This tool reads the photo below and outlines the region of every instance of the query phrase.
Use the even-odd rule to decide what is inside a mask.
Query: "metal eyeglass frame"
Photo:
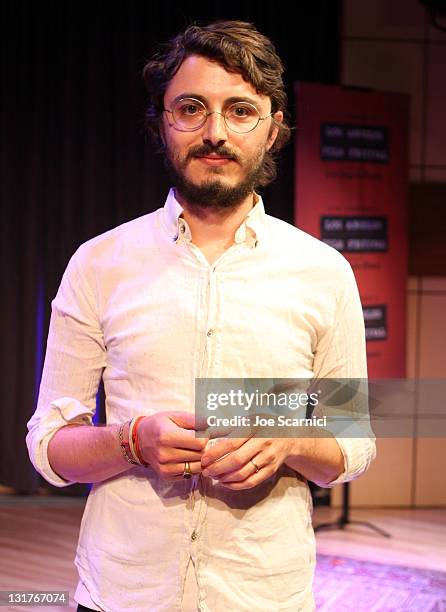
[[[229,130],[239,134],[245,134],[250,132],[257,128],[260,122],[274,115],[273,111],[265,117],[261,117],[257,108],[252,103],[241,100],[239,102],[235,102],[229,106],[227,110],[223,113],[219,111],[209,111],[203,102],[194,98],[187,97],[185,98],[180,98],[175,102],[174,107],[178,104],[186,100],[190,100],[195,103],[196,103],[204,109],[206,114],[200,124],[192,128],[187,128],[182,126],[178,127],[178,124],[175,119],[174,114],[174,110],[163,108],[162,110],[165,112],[171,113],[173,120],[173,127],[178,131],[191,132],[202,128],[205,124],[209,116],[213,114],[220,114],[223,118],[226,126]],[[257,122],[253,127],[246,131],[238,131],[230,127],[227,122],[226,114],[230,107],[242,103],[251,107],[255,110],[258,116]]]

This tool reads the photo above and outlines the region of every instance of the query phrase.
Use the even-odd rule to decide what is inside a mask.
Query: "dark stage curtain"
[[[142,66],[156,46],[194,20],[202,22],[219,18],[236,18],[254,22],[261,31],[272,37],[287,67],[286,77],[291,101],[293,80],[333,83],[337,81],[339,3],[334,0],[294,4],[292,10],[273,2],[234,1],[198,3],[173,2],[73,0],[51,1],[4,0],[0,7],[1,83],[1,274],[4,290],[1,319],[0,483],[29,493],[42,484],[29,462],[25,445],[26,423],[34,411],[45,346],[51,303],[70,255],[82,242],[119,224],[162,206],[169,186],[162,167],[143,131],[144,92],[140,77]],[[284,152],[279,178],[273,186],[264,191],[268,212],[291,222],[293,213],[293,145]]]

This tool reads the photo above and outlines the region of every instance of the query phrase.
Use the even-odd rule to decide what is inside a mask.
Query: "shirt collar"
[[[179,233],[179,219],[183,211],[182,207],[179,203],[175,196],[175,192],[172,187],[169,192],[164,206],[162,210],[162,216],[163,224],[170,238],[174,241],[178,239]]]
[[[235,243],[241,243],[249,239],[253,246],[257,246],[258,241],[264,238],[266,230],[266,216],[262,199],[260,195],[255,194],[256,203],[250,211],[245,219],[236,231],[235,238]],[[175,195],[175,191],[172,187],[168,194],[162,213],[163,224],[172,241],[177,241],[180,235],[183,235],[186,240],[191,240],[190,230],[187,223],[181,217],[184,210],[178,201]]]

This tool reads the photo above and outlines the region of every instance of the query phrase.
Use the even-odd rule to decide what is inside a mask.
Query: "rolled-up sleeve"
[[[340,448],[344,458],[344,471],[334,480],[327,484],[321,486],[329,488],[342,483],[354,480],[367,470],[370,464],[376,456],[376,447],[374,438],[362,436],[357,438],[350,437],[346,438],[336,437],[337,442]]]
[[[52,303],[52,311],[45,360],[36,411],[28,423],[27,445],[30,458],[36,470],[49,482],[59,488],[73,483],[63,479],[53,471],[49,462],[47,452],[49,441],[60,428],[70,424],[91,424],[96,408],[96,396],[98,387],[106,361],[106,353],[100,321],[98,302],[95,296],[94,273],[83,265],[82,246],[69,262],[57,294]]]
[[[337,478],[328,484],[315,482],[321,487],[330,487],[355,479],[367,470],[376,455],[375,437],[370,423],[367,393],[367,365],[364,322],[359,294],[353,272],[345,258],[342,275],[339,281],[339,289],[334,323],[331,328],[320,340],[315,354],[314,367],[315,378],[320,381],[336,379],[338,386],[345,384],[345,394],[353,396],[340,407],[336,407],[333,411],[334,417],[330,423],[330,408],[324,412],[329,415],[327,429],[335,438],[344,457],[344,470]]]

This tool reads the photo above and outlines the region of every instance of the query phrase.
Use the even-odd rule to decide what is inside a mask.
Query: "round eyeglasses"
[[[208,116],[216,113],[222,115],[228,129],[237,133],[246,133],[255,129],[260,122],[270,117],[274,113],[271,113],[264,117],[261,117],[258,110],[253,104],[243,101],[232,103],[222,114],[218,111],[208,111],[205,105],[199,100],[192,98],[183,98],[177,100],[171,109],[163,109],[163,111],[171,113],[174,123],[174,127],[181,131],[193,131],[203,127],[207,120]]]

